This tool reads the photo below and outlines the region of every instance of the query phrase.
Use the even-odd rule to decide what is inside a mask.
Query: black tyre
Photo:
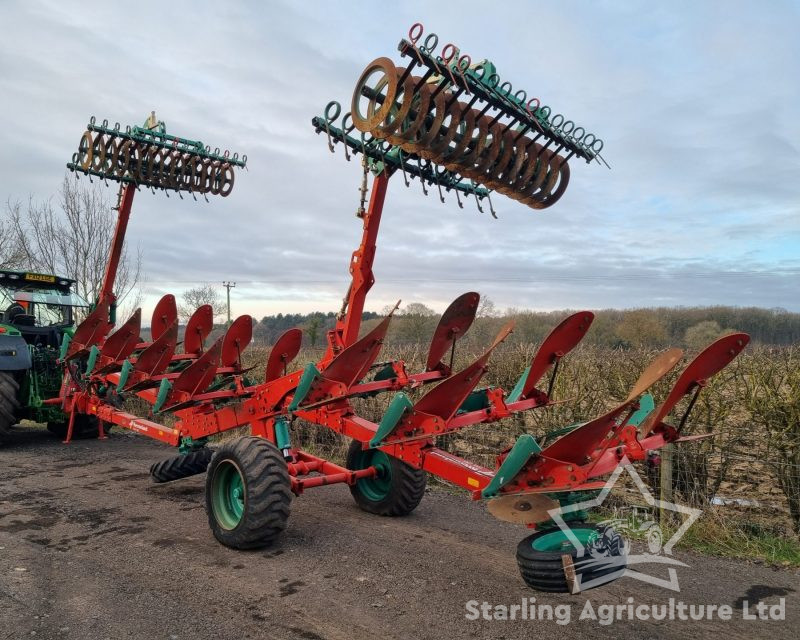
[[[97,438],[99,434],[99,422],[96,416],[92,416],[76,413],[74,421],[72,439],[79,439]],[[65,421],[51,422],[47,422],[47,430],[60,439],[65,439],[68,431],[68,415]],[[105,432],[107,433],[109,429],[109,425],[105,425]]]
[[[13,426],[17,421],[16,417],[20,407],[20,404],[17,396],[19,391],[19,385],[11,373],[7,372],[0,372],[0,440],[9,434]]]
[[[586,550],[580,558],[577,550],[564,531],[556,528],[538,532],[526,537],[518,544],[516,556],[521,575],[527,585],[537,590],[551,592],[569,592],[570,588],[565,575],[562,559],[563,555],[571,555],[576,576],[580,581],[581,589],[592,588],[612,581],[623,575],[626,568],[626,544],[619,534],[607,528],[601,529],[591,525],[585,524],[572,526],[571,530]]]
[[[153,482],[158,483],[168,482],[203,473],[206,471],[213,455],[213,450],[204,447],[196,450],[184,455],[175,456],[154,464],[150,468],[150,474]]]
[[[371,478],[364,478],[357,481],[355,485],[350,485],[350,491],[359,507],[365,511],[384,516],[404,516],[412,512],[419,504],[424,494],[427,476],[423,470],[414,468],[402,461],[379,450],[371,449],[363,450],[361,441],[353,440],[348,451],[346,465],[349,470],[360,470],[374,465],[378,470],[378,476]]]
[[[208,467],[206,483],[206,506],[210,527],[217,540],[228,547],[246,549],[262,547],[272,543],[286,527],[290,511],[291,495],[291,483],[286,463],[280,451],[270,442],[262,438],[248,436],[226,442],[216,450]]]

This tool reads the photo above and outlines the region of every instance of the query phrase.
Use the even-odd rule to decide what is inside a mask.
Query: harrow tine
[[[209,305],[202,305],[194,312],[187,323],[184,335],[184,354],[198,355],[203,353],[205,341],[213,328],[213,308]]]
[[[467,292],[455,299],[444,312],[435,330],[429,349],[426,365],[426,371],[442,370],[449,374],[452,370],[453,354],[457,340],[465,334],[473,322],[477,312],[480,296],[477,292]],[[450,362],[447,366],[442,360],[449,350],[451,353]]]
[[[151,322],[151,337],[153,342],[157,341],[164,332],[177,322],[178,315],[175,297],[171,294],[166,294],[159,300],[154,309]]]
[[[513,330],[514,322],[510,321],[504,326],[488,349],[475,361],[460,372],[446,379],[427,393],[412,407],[398,399],[399,394],[392,400],[392,405],[401,406],[405,404],[411,410],[400,412],[396,420],[382,420],[369,445],[374,447],[383,445],[391,435],[403,440],[429,438],[445,432],[448,423],[472,392],[488,369],[487,364],[492,352]]]
[[[521,399],[525,399],[535,393],[541,393],[536,390],[536,386],[541,379],[553,365],[557,365],[558,361],[573,349],[584,338],[594,319],[594,313],[587,311],[581,311],[568,317],[552,330],[542,343],[535,355],[530,366],[526,369],[509,396],[509,401],[513,402]]]
[[[708,380],[718,373],[734,360],[749,342],[750,338],[748,334],[742,333],[735,333],[723,337],[712,343],[690,362],[681,374],[664,402],[639,426],[640,435],[645,436],[659,428],[663,420],[683,397],[694,390],[698,392],[706,385]],[[678,430],[680,432],[688,416],[688,410],[681,420]],[[692,408],[694,400],[688,408]]]
[[[132,354],[140,340],[141,322],[141,308],[137,308],[130,318],[112,334],[108,338],[98,353],[95,366],[87,366],[87,370],[91,373],[103,373],[122,365],[122,361]]]
[[[232,367],[238,370],[242,370],[241,354],[249,344],[252,338],[253,321],[251,316],[247,315],[243,315],[234,320],[224,336],[221,348],[221,363],[223,367]]]
[[[279,337],[269,354],[267,364],[265,376],[265,382],[269,382],[278,378],[286,374],[288,365],[298,355],[302,342],[302,330],[294,328],[286,331]]]
[[[184,370],[172,381],[166,378],[161,380],[157,398],[153,408],[154,413],[175,410],[180,405],[191,402],[192,397],[206,390],[216,376],[218,365],[225,348],[224,345],[225,337],[219,339],[204,353]]]
[[[67,345],[66,351],[63,359],[68,360],[81,355],[85,355],[89,348],[96,345],[102,341],[112,326],[109,321],[109,302],[101,302],[87,316],[77,328],[71,339]]]

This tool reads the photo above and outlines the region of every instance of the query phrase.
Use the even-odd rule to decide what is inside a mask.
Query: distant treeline
[[[780,309],[717,307],[650,308],[627,310],[595,310],[595,320],[584,342],[595,345],[618,348],[637,347],[661,348],[667,346],[701,347],[720,335],[734,331],[743,331],[749,334],[754,342],[769,345],[783,345],[800,344],[800,314]],[[504,314],[491,313],[491,305],[486,312],[480,313],[468,335],[471,340],[486,341],[505,322],[512,318],[516,321],[513,340],[525,342],[538,342],[571,311],[546,312],[511,310]],[[332,312],[317,312],[308,314],[277,314],[263,317],[254,328],[254,342],[271,345],[286,329],[298,327],[304,331],[304,345],[309,346],[324,346],[326,332],[335,326],[336,314]],[[420,303],[412,303],[396,314],[386,341],[400,343],[425,343],[429,341],[440,316]],[[363,328],[370,328],[383,314],[365,311]]]

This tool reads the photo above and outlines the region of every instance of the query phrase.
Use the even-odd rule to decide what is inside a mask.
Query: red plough
[[[486,500],[496,516],[535,527],[545,526],[562,493],[596,489],[622,460],[644,461],[662,445],[693,439],[682,435],[691,407],[708,380],[733,360],[749,341],[745,334],[732,334],[713,343],[690,363],[657,409],[647,391],[679,363],[682,353],[674,348],[655,358],[624,400],[601,416],[538,438],[525,434],[498,457],[496,469],[486,468],[436,447],[437,438],[555,404],[552,389],[562,361],[588,333],[594,317],[590,311],[575,312],[550,332],[512,390],[480,386],[496,349],[514,330],[506,324],[479,358],[458,372],[453,370],[455,350],[475,318],[480,296],[472,291],[459,296],[445,311],[432,337],[424,371],[414,372],[401,360],[378,362],[393,312],[360,339],[359,332],[366,296],[374,281],[372,269],[388,180],[397,173],[445,193],[473,197],[480,208],[493,188],[539,210],[562,196],[569,178],[566,157],[600,162],[599,144],[570,133],[538,105],[499,95],[485,62],[482,73],[453,52],[440,58],[418,43],[422,28],[414,25],[411,42],[401,41],[401,53],[410,59],[408,70],[398,75],[392,64],[387,82],[359,80],[351,120],[365,124],[359,138],[333,125],[332,105],[313,124],[327,135],[331,149],[340,144],[347,155],[361,153],[374,176],[368,207],[361,207],[362,239],[349,264],[352,282],[322,359],[301,369],[291,367],[301,348],[302,332],[292,328],[279,338],[269,354],[263,382],[248,378],[241,358],[252,337],[252,318],[242,315],[211,345],[206,344],[214,326],[211,307],[200,307],[188,320],[179,354],[179,325],[174,296],[163,296],[153,313],[150,342],[142,342],[140,309],[113,333],[113,281],[136,186],[225,195],[231,191],[238,156],[208,151],[159,130],[135,128],[111,155],[129,153],[132,142],[150,165],[92,160],[92,145],[83,144],[70,168],[122,182],[117,232],[99,303],[62,350],[66,373],[59,401],[67,413],[95,415],[102,423],[124,427],[177,447],[176,456],[153,467],[155,481],[172,480],[207,470],[206,501],[212,532],[222,544],[245,549],[272,543],[286,526],[291,496],[321,485],[347,483],[358,505],[371,513],[401,517],[413,511],[422,497],[428,472],[467,490],[475,500]],[[292,444],[292,426],[298,418],[352,439],[346,467],[310,454]],[[384,416],[377,424],[358,415],[352,400],[381,393],[393,393]],[[253,436],[225,441],[213,451],[206,447],[209,437],[245,425]],[[120,400],[134,395],[152,405],[146,418],[122,410]],[[457,98],[463,93],[486,103],[482,114],[467,113]],[[696,394],[674,427],[664,420],[687,394]],[[115,148],[113,131],[91,122],[86,136],[107,135],[104,144]],[[541,586],[528,559],[520,564],[526,582]],[[155,420],[164,412],[173,416],[169,427]],[[407,392],[426,387],[415,402]],[[409,72],[416,65],[425,82]],[[566,579],[551,587],[566,590]]]

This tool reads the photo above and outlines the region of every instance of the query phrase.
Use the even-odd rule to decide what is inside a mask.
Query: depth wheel
[[[582,556],[578,558],[578,551],[564,531],[560,529],[551,529],[535,533],[523,539],[518,545],[516,555],[518,565],[523,579],[528,586],[540,591],[568,593],[570,589],[565,576],[562,560],[562,555],[571,555],[576,576],[580,578],[581,589],[592,588],[612,581],[622,576],[626,568],[626,546],[621,536],[612,530],[599,529],[591,524],[571,526],[571,531],[586,550]]]
[[[206,482],[206,506],[210,527],[217,540],[228,547],[240,549],[258,548],[271,544],[286,527],[289,516],[291,499],[291,484],[286,463],[278,449],[270,442],[262,438],[248,436],[229,441],[217,449],[208,467]]]
[[[367,512],[384,516],[404,516],[412,512],[419,504],[424,494],[427,476],[423,470],[414,468],[402,461],[379,450],[371,449],[363,450],[361,441],[353,440],[348,451],[346,465],[349,470],[359,470],[374,466],[379,470],[376,477],[359,479],[356,484],[350,486],[350,491],[359,507]]]
[[[19,385],[11,373],[7,372],[0,372],[0,440],[9,435],[12,427],[17,422],[16,417],[20,404],[17,396],[19,389]]]
[[[151,479],[156,483],[161,483],[168,482],[203,473],[206,471],[214,452],[210,449],[205,447],[188,453],[184,455],[175,456],[154,464],[150,468]]]

